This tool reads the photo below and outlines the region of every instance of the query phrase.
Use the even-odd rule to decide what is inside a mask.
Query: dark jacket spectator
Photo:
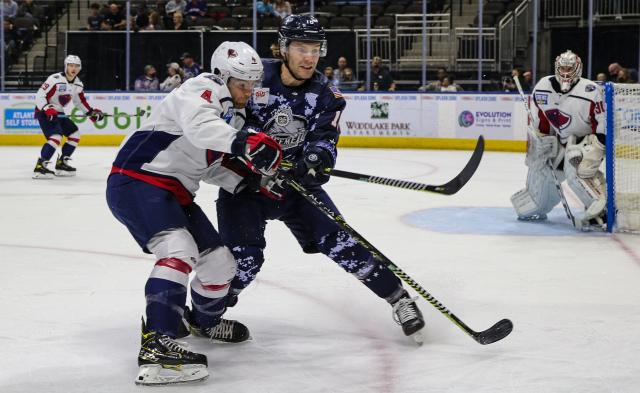
[[[206,1],[202,0],[192,0],[187,3],[184,14],[190,22],[194,22],[200,18],[204,17],[206,15],[207,7]]]
[[[35,4],[33,0],[25,0],[19,7],[17,13],[17,17],[31,17],[38,28],[40,27],[40,22],[43,17],[43,12],[42,8]]]
[[[96,3],[92,3],[90,7],[90,14],[87,19],[86,29],[90,31],[96,31],[101,30],[103,20],[103,16],[100,13],[100,5]]]
[[[105,16],[102,23],[102,30],[120,30],[126,28],[126,20],[124,16],[120,10],[120,7],[114,3],[109,4],[109,12]]]
[[[156,11],[152,11],[149,15],[149,21],[147,25],[144,29],[145,30],[163,30],[163,26],[162,21],[160,14]]]
[[[375,56],[372,60],[371,79],[373,86],[373,90],[390,91],[395,91],[395,83],[388,69],[382,66],[382,60],[379,56]]]
[[[15,1],[11,0],[4,0],[2,6],[4,9],[4,17],[14,18],[17,14],[18,10],[18,5]]]
[[[184,19],[184,15],[180,12],[175,12],[172,19],[173,21],[173,26],[170,30],[187,30],[188,28],[187,22]]]
[[[193,57],[190,53],[186,52],[180,58],[183,64],[184,80],[194,77],[198,75],[202,72],[200,65],[195,62]]]

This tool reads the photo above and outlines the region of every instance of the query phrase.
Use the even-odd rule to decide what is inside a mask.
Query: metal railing
[[[579,19],[583,18],[584,6],[584,0],[544,0],[544,16],[545,20],[556,20]]]
[[[427,47],[426,62],[430,65],[445,65],[451,63],[451,31],[450,14],[446,13],[442,14],[426,14],[426,36],[423,32],[423,14],[400,14],[396,15],[395,29],[395,43],[396,63],[399,69],[419,69],[422,59],[422,41],[425,36],[427,40]]]
[[[499,41],[498,50],[498,56],[499,62],[498,67],[499,71],[513,67],[513,63],[515,56],[515,20],[514,13],[510,11],[499,21],[498,26]]]
[[[391,29],[370,29],[370,36],[369,36],[366,29],[354,29],[356,44],[356,75],[360,75],[361,66],[362,67],[366,68],[367,59],[366,58],[368,37],[370,37],[371,43],[371,57],[378,56],[382,58],[383,62],[386,66],[389,66],[393,60],[392,57],[392,48]]]
[[[640,0],[594,0],[594,16],[599,17],[607,17],[622,18],[626,16],[629,17],[640,17]]]
[[[497,41],[497,28],[455,28],[456,56],[455,62],[457,70],[463,70],[476,69],[479,61],[481,60],[483,65],[483,69],[494,71],[497,69],[496,63],[498,42]],[[482,59],[479,58],[478,47],[478,41],[481,37],[482,43]]]

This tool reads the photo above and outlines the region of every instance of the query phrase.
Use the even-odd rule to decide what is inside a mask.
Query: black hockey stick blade
[[[513,329],[513,323],[508,319],[503,319],[484,331],[473,334],[473,338],[479,343],[483,345],[491,344],[504,338],[510,334]]]
[[[466,165],[456,177],[447,183],[439,186],[432,186],[434,190],[428,190],[431,191],[449,195],[456,194],[471,178],[476,171],[481,161],[484,151],[484,137],[480,135],[477,141],[476,146],[471,157]]]

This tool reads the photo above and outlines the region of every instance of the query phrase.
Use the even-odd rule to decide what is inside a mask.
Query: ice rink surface
[[[0,276],[0,392],[138,392],[151,389],[166,392],[336,392],[575,393],[638,392],[640,384],[640,236],[576,233],[558,206],[547,224],[517,223],[508,199],[525,184],[524,154],[486,152],[477,174],[456,196],[441,196],[333,178],[326,187],[350,224],[473,329],[484,330],[502,318],[511,318],[516,328],[506,339],[488,346],[478,345],[423,299],[418,300],[427,320],[424,345],[417,348],[391,319],[391,307],[323,256],[303,254],[285,226],[278,222],[268,225],[266,259],[262,272],[226,316],[242,321],[251,329],[253,340],[239,345],[212,344],[201,338],[184,339],[193,349],[208,355],[211,377],[203,383],[178,387],[146,388],[135,387],[140,318],[144,310],[143,286],[155,260],[140,251],[124,227],[111,216],[104,198],[105,181],[117,149],[80,147],[73,158],[79,176],[38,182],[29,178],[39,152],[39,147],[0,147],[0,246],[2,269]],[[463,167],[471,153],[467,151],[431,151],[342,149],[337,165],[340,169],[437,184],[446,182]],[[196,200],[214,220],[217,189],[205,184]],[[568,200],[576,213],[582,209],[571,194]]]

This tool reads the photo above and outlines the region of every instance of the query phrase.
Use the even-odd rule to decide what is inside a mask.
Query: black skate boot
[[[206,379],[209,375],[207,371],[207,359],[205,355],[189,351],[180,343],[165,335],[148,330],[143,319],[142,324],[141,347],[138,356],[139,371],[135,383],[141,385],[164,385],[200,381]]]
[[[40,157],[37,161],[36,166],[35,166],[32,178],[35,179],[52,179],[54,176],[54,172],[48,169],[47,166],[50,163],[47,161],[43,161]]]
[[[249,329],[243,324],[234,320],[221,319],[219,323],[214,327],[205,328],[197,325],[190,309],[187,307],[185,310],[184,318],[189,326],[189,330],[194,336],[203,337],[213,340],[229,343],[239,343],[251,339]]]
[[[76,168],[69,165],[70,157],[66,156],[61,156],[59,155],[56,161],[55,170],[56,168],[55,174],[56,176],[65,177],[70,177],[76,175]]]
[[[411,298],[407,292],[405,289],[399,299],[392,304],[393,310],[393,318],[402,328],[405,335],[413,338],[418,344],[422,344],[423,338],[420,331],[425,325],[423,315],[415,303],[416,298]]]

